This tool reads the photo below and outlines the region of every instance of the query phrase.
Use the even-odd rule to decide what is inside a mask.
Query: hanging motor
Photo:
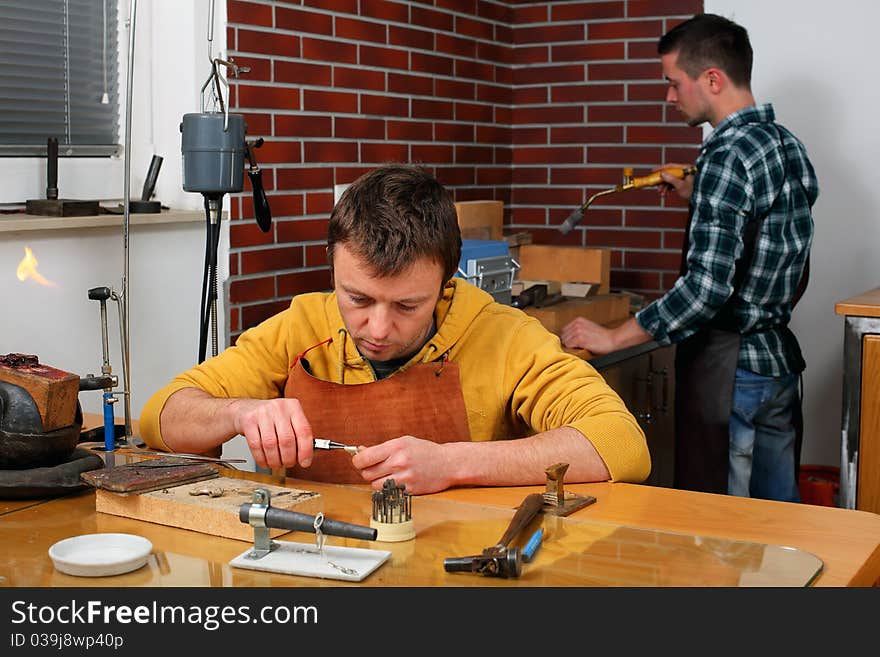
[[[202,88],[202,112],[185,114],[179,128],[182,134],[183,186],[184,191],[201,193],[204,197],[207,226],[205,260],[200,313],[200,336],[198,362],[205,360],[209,327],[212,335],[212,355],[218,354],[217,335],[217,253],[220,236],[220,223],[224,194],[242,192],[245,156],[249,163],[248,176],[251,181],[257,223],[264,233],[271,228],[271,213],[262,183],[262,174],[253,152],[264,143],[262,138],[249,142],[245,140],[246,126],[243,115],[229,113],[228,106],[224,101],[221,84],[228,89],[228,84],[218,71],[218,66],[225,66],[235,79],[249,68],[237,66],[234,62],[216,58],[212,61],[211,74]],[[205,111],[204,94],[209,84],[221,111]]]

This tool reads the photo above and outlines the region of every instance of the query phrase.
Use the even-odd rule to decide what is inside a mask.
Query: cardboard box
[[[503,240],[502,230],[503,224],[503,202],[494,200],[475,200],[473,201],[463,201],[455,203],[462,239],[489,240]]]
[[[525,313],[537,319],[551,332],[559,335],[563,327],[577,317],[584,317],[602,325],[616,325],[629,317],[629,296],[620,294],[601,294],[582,299],[569,299],[553,305],[542,308],[529,307],[524,309]]]
[[[598,284],[598,294],[607,294],[610,289],[610,250],[564,246],[525,244],[519,247],[519,256],[518,261],[521,266],[518,277],[525,280],[553,280],[562,282],[580,281]]]

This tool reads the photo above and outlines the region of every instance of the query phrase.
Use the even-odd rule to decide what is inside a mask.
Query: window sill
[[[123,226],[123,214],[105,214],[89,216],[65,217],[30,215],[22,213],[0,215],[0,232],[45,231]],[[129,218],[130,226],[204,222],[205,218],[204,211],[164,210],[160,213],[152,214],[140,214],[130,213]]]

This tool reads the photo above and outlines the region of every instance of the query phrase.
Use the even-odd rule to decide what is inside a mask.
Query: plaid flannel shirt
[[[723,119],[705,139],[698,160],[691,205],[690,231],[688,236],[687,271],[666,294],[635,315],[640,326],[662,344],[680,342],[708,324],[734,293],[735,265],[743,250],[743,232],[747,222],[766,216],[755,242],[753,260],[733,299],[733,318],[742,338],[737,366],[770,377],[804,370],[805,364],[796,339],[787,326],[794,296],[810,249],[813,233],[811,209],[819,193],[817,178],[802,143],[783,126],[776,124],[771,104],[743,108]]]

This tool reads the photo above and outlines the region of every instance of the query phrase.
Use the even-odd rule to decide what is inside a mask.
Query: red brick
[[[461,162],[463,161],[454,159],[454,150],[452,146],[446,145],[431,145],[415,144],[411,146],[411,156],[414,161],[421,162],[442,163]]]
[[[292,295],[311,292],[322,291],[331,289],[331,280],[329,268],[279,275],[278,278],[278,293],[282,296]]]
[[[515,105],[538,104],[538,103],[545,104],[548,102],[549,89],[546,85],[531,87],[518,87],[513,91],[514,96],[513,101]]]
[[[306,194],[306,214],[312,215],[317,214],[322,214],[329,215],[333,207],[333,193],[329,192],[324,193],[320,192],[312,192]]]
[[[425,50],[435,50],[434,46],[435,34],[432,32],[395,25],[388,25],[388,44],[393,45],[404,46],[410,48],[417,48]],[[442,50],[439,46],[439,40],[437,49]]]
[[[517,145],[540,144],[544,145],[549,143],[549,127],[545,126],[539,126],[537,127],[515,128],[511,129],[513,139],[512,144]]]
[[[330,142],[304,142],[304,161],[309,162],[325,163],[332,162],[356,162],[358,150],[356,142],[347,142],[334,141]]]
[[[376,91],[386,91],[385,73],[380,71],[375,71],[358,68],[352,68],[335,66],[333,72],[333,87],[340,88],[366,89]]]
[[[303,267],[303,259],[302,246],[295,247],[286,247],[245,251],[241,253],[241,274],[254,274]]]
[[[232,303],[239,303],[251,301],[258,301],[275,296],[275,276],[267,276],[258,278],[244,279],[232,279],[229,288],[229,301]]]
[[[570,123],[583,123],[584,117],[584,111],[582,106],[545,106],[541,107],[518,107],[513,109],[513,124],[541,124]]]
[[[624,2],[584,2],[582,3],[553,3],[551,7],[551,18],[552,22],[573,21],[581,21],[624,17]]]
[[[235,53],[238,49],[237,42],[237,34],[238,30],[233,27],[227,27],[226,31],[227,37],[227,47],[231,53]]]
[[[686,223],[687,213],[675,210],[651,209],[639,208],[627,211],[627,225],[632,227],[641,228],[652,228],[683,229]]]
[[[588,62],[598,60],[624,59],[625,55],[624,42],[602,42],[600,43],[585,43],[570,45],[561,45],[553,46],[551,50],[551,58],[553,62],[568,61],[579,61]]]
[[[332,137],[332,122],[330,117],[326,116],[318,116],[298,114],[290,115],[275,114],[275,134],[279,136],[320,137]]]
[[[482,102],[490,102],[504,104],[510,104],[512,101],[512,95],[510,87],[506,86],[495,85],[482,83],[477,83],[477,95],[476,99]]]
[[[413,121],[401,121],[387,120],[387,128],[388,140],[404,141],[430,141],[433,137],[433,123]]]
[[[504,66],[494,66],[495,73],[494,80],[497,84],[512,85],[513,81],[514,71],[512,67]]]
[[[401,93],[409,95],[421,95],[432,96],[434,93],[434,80],[431,76],[414,75],[399,73],[388,73],[388,91],[396,93]]]
[[[322,91],[307,89],[303,91],[303,109],[307,111],[322,111],[334,113],[358,113],[358,98],[357,94],[352,93],[328,91]]]
[[[682,143],[700,143],[702,136],[702,128],[694,127],[654,126],[628,126],[627,131],[627,143],[644,143],[659,144]]]
[[[513,15],[510,7],[494,2],[488,2],[484,0],[477,0],[476,15],[489,20],[504,23],[511,23],[513,19]],[[442,5],[438,0],[438,6],[444,6],[445,3],[457,4],[457,0],[445,0]]]
[[[369,115],[380,116],[392,116],[407,117],[409,114],[409,99],[400,97],[388,96],[361,95],[361,113]]]
[[[561,204],[576,207],[580,202],[580,190],[574,189],[541,187],[532,188],[519,186],[512,190],[512,201],[517,204],[538,205],[542,206],[557,205]]]
[[[511,224],[527,224],[544,225],[547,221],[547,211],[544,209],[515,207],[511,209]]]
[[[304,85],[323,86],[330,86],[332,79],[330,65],[322,65],[299,62],[275,61],[275,82],[295,83]]]
[[[628,17],[646,17],[680,15],[690,15],[701,13],[704,5],[703,0],[628,0]]]
[[[493,119],[494,112],[491,106],[473,103],[455,102],[455,119],[458,121],[484,123],[490,123]]]
[[[528,148],[524,147],[515,150],[513,159],[515,164],[525,164],[548,163],[558,164],[561,163],[584,163],[583,147],[555,147],[551,148],[543,147]]]
[[[335,37],[361,41],[366,41],[384,44],[387,43],[387,30],[384,24],[337,16],[335,19]]]
[[[515,51],[512,47],[496,41],[490,43],[482,42],[476,42],[477,51],[475,56],[479,59],[486,60],[494,62],[498,64],[513,64]],[[465,53],[459,53],[461,56]]]
[[[585,41],[584,25],[578,23],[570,24],[557,24],[526,27],[517,27],[513,29],[514,38],[513,43],[517,45],[540,43],[551,43],[577,41]]]
[[[452,76],[454,69],[454,60],[448,57],[417,52],[412,52],[410,56],[411,60],[411,69],[414,71],[443,76]]]
[[[680,147],[666,147],[664,150],[665,155],[664,162],[690,163],[695,162],[700,150],[699,145],[690,148]]]
[[[277,57],[300,57],[300,37],[274,32],[261,32],[239,28],[237,36],[237,52],[251,52],[271,55]]]
[[[338,138],[351,139],[385,139],[385,121],[378,119],[373,119],[349,117],[335,117],[334,136]]]
[[[510,147],[505,147],[497,146],[493,148],[494,156],[494,163],[498,165],[513,165],[513,149]]]
[[[611,285],[616,288],[625,289],[637,292],[641,292],[645,290],[657,290],[659,285],[660,279],[659,275],[655,273],[640,271],[627,272],[615,270],[611,272]],[[587,231],[587,243],[592,245],[592,231]]]
[[[477,183],[481,185],[488,185],[509,186],[512,180],[511,169],[508,167],[482,167],[477,169]]]
[[[249,67],[250,70],[246,73],[242,73],[243,79],[254,81],[271,81],[271,60],[266,58],[262,58],[242,56],[235,56],[233,59],[238,66],[243,67]],[[230,84],[238,84],[238,80],[230,79]]]
[[[488,143],[510,145],[512,142],[512,129],[507,127],[496,125],[488,126],[476,126],[476,141],[483,144]]]
[[[290,299],[280,301],[276,301],[243,306],[240,308],[241,316],[241,326],[242,330],[246,330],[255,326],[267,319],[287,309],[290,304]]]
[[[651,251],[649,252],[628,250],[624,252],[623,265],[626,269],[637,270],[655,270],[678,271],[680,264],[680,253],[674,252],[665,252]]]
[[[599,127],[587,126],[560,126],[556,127],[552,127],[550,133],[550,143],[579,143],[612,142],[617,143],[621,141],[623,136],[623,131],[622,127],[614,126],[603,126]]]
[[[245,2],[238,0],[228,0],[226,4],[227,20],[228,23],[239,23],[249,25],[268,27],[273,27],[272,7],[267,5],[262,5],[250,2]]]
[[[551,47],[544,45],[539,46],[524,47],[513,49],[513,63],[520,66],[530,64],[549,63],[551,55]]]
[[[412,99],[412,118],[453,119],[453,103],[445,101],[437,101],[421,99]]]
[[[469,39],[454,35],[439,33],[436,36],[436,51],[457,56],[473,58],[477,56],[477,44],[473,39]],[[427,49],[425,45],[416,45],[415,47]],[[423,41],[423,44],[429,42]]]
[[[627,104],[623,105],[597,105],[589,107],[587,111],[587,123],[600,122],[628,123],[639,122],[661,122],[663,110],[662,105],[644,105]]]
[[[333,17],[329,15],[300,9],[290,9],[282,7],[275,7],[275,23],[276,29],[287,30],[298,32],[314,33],[329,36],[333,36]]]
[[[476,126],[466,123],[449,123],[439,122],[434,125],[435,140],[442,142],[460,142],[469,143],[474,141]]]
[[[512,24],[519,25],[531,23],[543,23],[549,20],[549,3],[545,3],[541,5],[528,7],[512,7]]]
[[[454,19],[450,14],[418,6],[411,6],[411,14],[410,25],[420,27],[451,32],[453,31]]]
[[[370,166],[338,166],[334,168],[335,174],[335,184],[348,184],[356,180],[356,179],[374,168]]]
[[[357,46],[353,44],[345,43],[337,41],[304,37],[302,41],[302,50],[304,59],[315,61],[325,61],[346,63],[353,64],[357,64]]]
[[[616,164],[622,166],[635,166],[640,164],[652,166],[660,161],[661,152],[659,148],[653,147],[616,146],[589,146],[587,150],[587,161],[592,164]]]
[[[408,70],[408,51],[399,49],[363,45],[359,45],[359,63],[362,65],[404,70]]]
[[[438,169],[436,177],[444,186],[465,185],[473,185],[476,181],[476,169],[473,167],[460,167],[452,166],[450,167],[442,167]]]
[[[518,70],[516,73],[517,84],[548,84],[564,82],[581,82],[585,81],[585,66],[579,64],[575,64],[534,67]]]
[[[278,227],[278,243],[294,243],[312,241],[326,241],[327,237],[329,215],[327,218],[317,219],[306,219],[300,220],[279,222]],[[326,264],[326,257],[325,262],[320,264]]]
[[[340,13],[357,14],[358,8],[358,0],[332,0],[332,3],[329,3],[335,13]],[[322,9],[328,8],[328,0],[300,0],[301,4],[307,6],[311,6]]]
[[[272,115],[259,113],[245,112],[244,114],[246,129],[246,134],[250,137],[261,135],[267,137],[272,134]],[[259,160],[259,151],[257,151],[257,156]]]
[[[230,330],[235,331],[240,330],[240,311],[238,307],[232,307],[229,311],[229,316]]]
[[[659,248],[660,244],[660,233],[648,231],[607,230],[597,229],[592,229],[588,231],[588,242],[600,248]]]
[[[498,69],[489,64],[486,64],[470,60],[456,59],[454,65],[454,76],[458,78],[464,78],[490,82],[495,81],[495,73]]]
[[[300,101],[300,92],[297,88],[248,85],[240,85],[238,87],[238,107],[247,108],[265,108],[298,110]]]
[[[302,214],[303,210],[303,200],[301,194],[275,194],[267,196],[273,217],[292,216],[298,216]],[[243,198],[243,202],[247,202],[252,204],[252,196],[247,196]]]
[[[582,167],[567,167],[565,168],[553,168],[550,173],[550,180],[552,185],[568,185],[573,184],[586,186],[591,185],[600,185],[609,188],[620,183],[622,179],[622,173],[620,169],[612,168]]]
[[[674,250],[680,253],[682,249],[685,239],[684,229],[678,231],[670,230],[664,231],[663,238],[663,248]]]
[[[456,34],[463,34],[477,39],[490,40],[494,37],[494,32],[492,24],[488,22],[460,15],[455,15],[454,30]]]
[[[442,98],[449,98],[461,100],[473,100],[476,95],[476,84],[472,82],[467,82],[456,80],[441,79],[435,80],[435,87],[434,96]]]
[[[301,142],[295,141],[281,141],[274,140],[265,142],[259,151],[259,160],[262,164],[271,163],[296,163],[301,162]]]
[[[622,218],[623,214],[621,210],[603,208],[596,205],[591,205],[588,209],[583,219],[578,225],[583,228],[598,226],[622,226],[623,222]],[[551,208],[549,212],[550,222],[554,226],[562,224],[564,220],[568,218],[574,208],[586,202],[590,195],[600,190],[585,190],[584,195],[575,202],[572,207],[568,207],[563,209],[555,209]]]
[[[653,37],[659,38],[663,33],[663,25],[661,21],[629,21],[593,23],[588,25],[587,34],[587,40],[646,38]]]
[[[456,145],[455,150],[455,157],[453,161],[457,163],[483,164],[492,162],[493,158],[493,152],[492,147],[464,145]]]
[[[666,83],[661,82],[649,83],[644,83],[640,82],[635,84],[631,83],[627,85],[628,89],[627,94],[627,100],[632,101],[642,101],[665,102],[666,93],[667,87]]]
[[[659,62],[647,64],[643,63],[604,63],[588,64],[587,69],[587,77],[590,81],[607,80],[654,80],[663,76]]]
[[[360,147],[360,161],[367,163],[400,162],[404,162],[410,159],[409,154],[409,149],[408,144],[387,142],[380,142],[376,143],[363,143]]]
[[[631,41],[627,43],[627,58],[631,60],[641,59],[650,60],[656,60],[660,58],[657,52],[657,41],[652,39],[648,41]]]
[[[333,174],[332,170],[328,168],[308,167],[299,167],[297,168],[290,168],[278,169],[276,173],[278,182],[277,183],[279,188],[287,190],[316,189],[330,189],[333,185]]]
[[[509,44],[513,44],[513,28],[509,25],[495,24],[495,35],[493,41],[498,43]]]
[[[548,181],[548,171],[546,167],[517,167],[512,170],[512,176],[511,180],[513,184],[521,185],[524,184],[546,184]]]
[[[308,267],[325,266],[329,264],[325,245],[305,245],[305,266]]]
[[[622,101],[624,97],[624,84],[588,84],[586,85],[560,85],[551,87],[551,99],[553,103],[607,101]]]
[[[406,4],[384,0],[361,0],[360,5],[360,9],[361,15],[386,21],[405,23],[408,22],[408,8]]]

